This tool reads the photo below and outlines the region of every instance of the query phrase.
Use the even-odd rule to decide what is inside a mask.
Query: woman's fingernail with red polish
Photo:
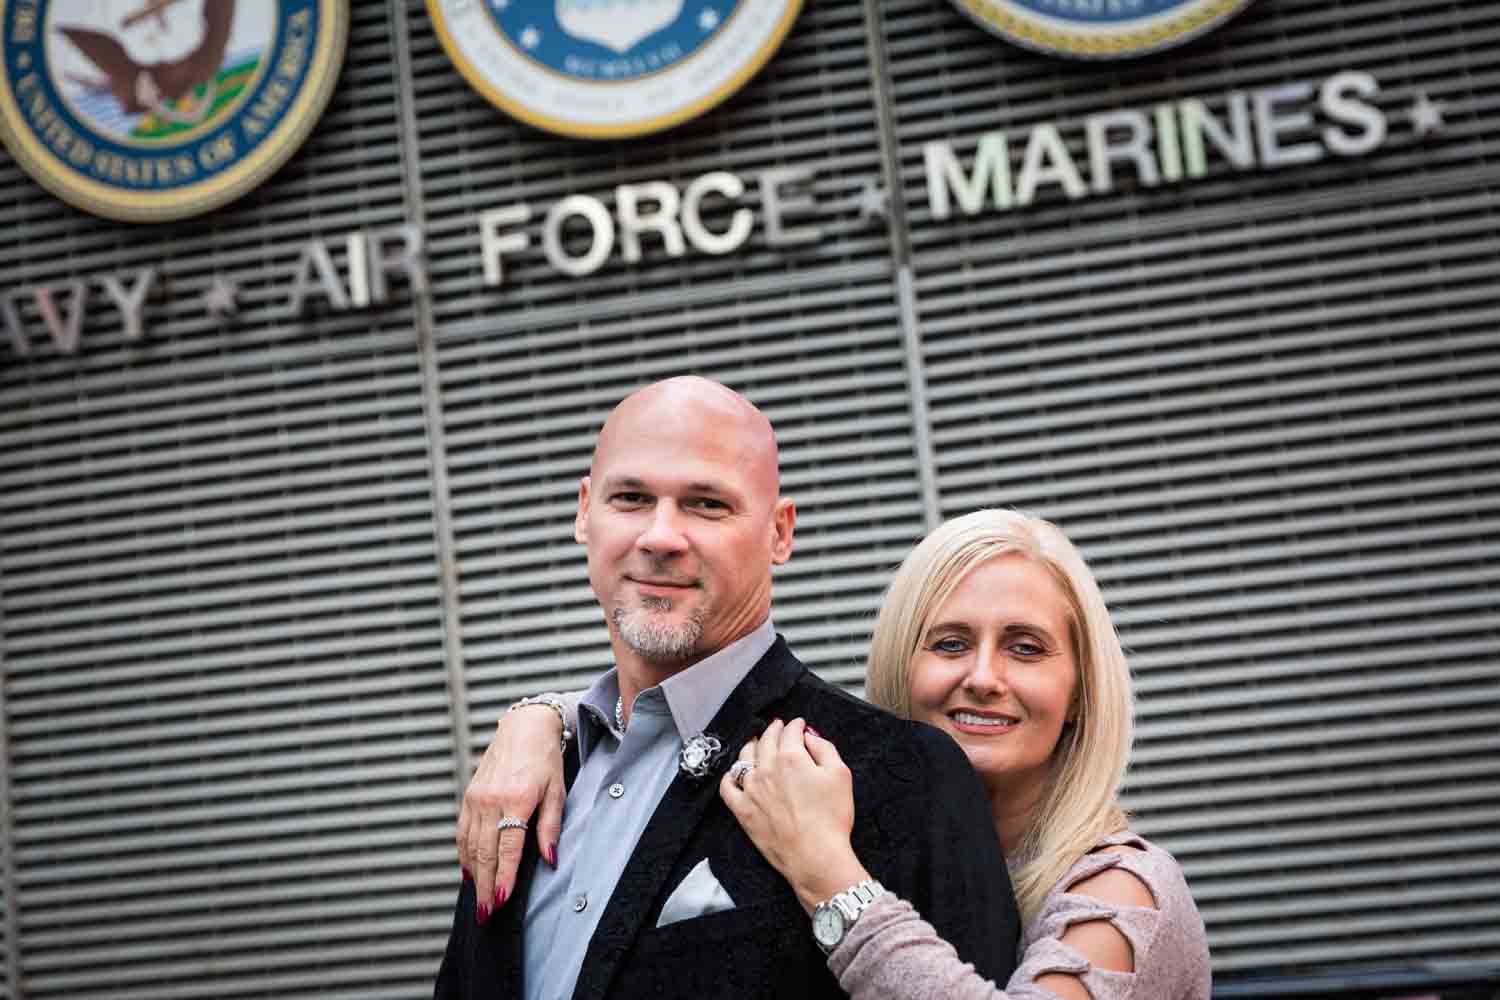
[[[557,864],[557,846],[554,844],[548,847],[546,854],[546,858],[550,866],[555,868]]]
[[[464,882],[469,882],[473,881],[471,872],[466,867],[462,867],[462,875]]]
[[[810,725],[806,726],[806,731],[816,737],[821,739],[823,738],[819,732],[815,728]]]
[[[508,891],[502,887],[497,889],[495,898],[494,909],[498,911],[504,904],[508,898]]]
[[[490,908],[486,905],[482,903],[477,906],[477,922],[481,925],[485,924],[489,919],[491,912]]]

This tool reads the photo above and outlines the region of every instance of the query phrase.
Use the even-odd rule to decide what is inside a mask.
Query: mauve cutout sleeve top
[[[843,942],[829,955],[828,965],[853,1000],[1058,1000],[1052,992],[1035,984],[1037,979],[1050,972],[1078,974],[1094,1000],[1210,1000],[1211,977],[1205,929],[1179,864],[1169,853],[1130,831],[1122,831],[1108,837],[1075,864],[1045,899],[1041,912],[1022,929],[1020,965],[1003,990],[974,971],[907,902],[888,892],[863,912]],[[1135,967],[1132,973],[1093,968],[1087,959],[1060,939],[1070,925],[1105,918],[1132,944]],[[1068,890],[1077,883],[1114,867],[1140,878],[1157,902],[1157,908],[1114,905]],[[1139,851],[1110,851],[1123,844]]]

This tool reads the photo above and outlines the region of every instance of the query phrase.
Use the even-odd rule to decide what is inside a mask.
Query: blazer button
[[[572,906],[574,912],[582,912],[587,906],[587,895],[581,893],[575,896]]]
[[[615,799],[619,799],[625,794],[625,786],[621,783],[617,782],[608,787],[608,793],[611,798]]]

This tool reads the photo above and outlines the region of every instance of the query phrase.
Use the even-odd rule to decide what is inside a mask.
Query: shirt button
[[[574,912],[582,912],[587,906],[587,895],[580,893],[574,897],[572,907]]]
[[[618,799],[622,797],[625,792],[625,786],[621,783],[617,782],[608,787],[608,793],[611,798]]]

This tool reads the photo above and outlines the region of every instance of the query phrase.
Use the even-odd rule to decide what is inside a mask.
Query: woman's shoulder
[[[1126,965],[1103,968],[1128,968],[1132,974],[1129,979],[1101,977],[1097,971],[1084,975],[1096,998],[1155,997],[1207,1000],[1210,993],[1210,965],[1204,924],[1190,893],[1182,868],[1170,852],[1128,828],[1102,838],[1070,868],[1044,900],[1042,909],[1023,933],[1024,947],[1038,946],[1040,956],[1069,945],[1082,946],[1084,933],[1091,934],[1098,946],[1101,938],[1117,950],[1128,944],[1119,954],[1130,957]]]
[[[1154,889],[1186,891],[1186,881],[1181,865],[1168,850],[1127,827],[1099,839],[1094,846],[1074,863],[1054,891],[1065,892],[1080,881],[1112,869],[1121,869],[1134,875]]]
[[[1039,921],[1076,910],[1104,905],[1140,911],[1149,910],[1170,921],[1201,922],[1181,865],[1168,850],[1127,828],[1103,837],[1070,867],[1045,899]]]

